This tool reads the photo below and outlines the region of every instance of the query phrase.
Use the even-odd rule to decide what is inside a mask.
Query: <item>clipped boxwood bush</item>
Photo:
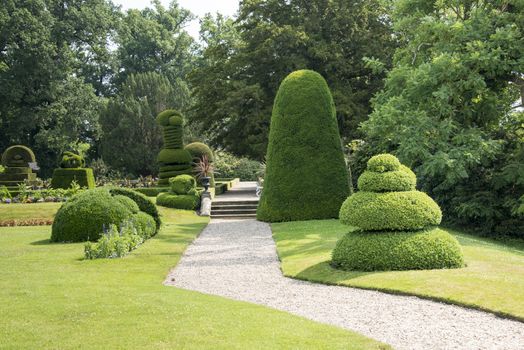
[[[389,192],[380,193],[360,191],[354,194],[347,199],[343,204],[340,211],[340,219],[342,223],[352,226],[356,226],[363,230],[414,230],[421,229],[427,226],[439,225],[442,218],[442,214],[439,207],[427,194],[417,191]]]
[[[99,239],[105,228],[112,224],[119,226],[127,222],[141,217],[145,215],[151,216],[150,223],[156,219],[141,208],[143,207],[149,207],[133,199],[143,197],[154,206],[154,204],[142,195],[130,190],[125,190],[133,192],[132,197],[128,196],[124,193],[115,193],[106,188],[99,188],[83,192],[73,197],[63,204],[55,216],[52,228],[51,241],[56,242],[66,242],[95,241]],[[122,198],[122,196],[132,199],[136,206],[131,204],[128,200]],[[158,225],[155,225],[155,232],[156,234]],[[137,211],[138,207],[141,211]]]
[[[189,175],[181,175],[174,178],[169,179],[170,191],[166,193],[160,193],[157,197],[157,205],[178,209],[193,210],[199,207],[200,201],[200,194],[197,192],[195,179]]]
[[[427,230],[395,232],[388,231],[384,232],[350,232],[338,241],[332,257],[334,267],[346,270],[370,271],[381,270],[402,270],[456,268],[464,265],[464,260],[460,246],[455,238],[445,231],[437,228],[432,228]]]
[[[264,187],[256,215],[259,220],[272,222],[332,218],[338,217],[340,206],[349,194],[348,174],[341,145],[334,104],[328,85],[321,75],[311,70],[299,70],[288,75],[282,82],[275,99],[271,120]]]
[[[366,271],[453,268],[463,267],[464,263],[462,251],[458,241],[446,231],[434,227],[441,222],[442,214],[438,205],[425,193],[414,190],[416,183],[416,176],[412,171],[400,163],[396,157],[388,154],[373,156],[367,163],[367,169],[358,180],[358,186],[361,191],[353,194],[344,202],[340,210],[340,219],[342,223],[358,228],[358,232],[349,233],[340,239],[332,253],[332,265],[340,269]]]
[[[157,197],[157,205],[163,206],[171,208],[181,209],[188,210],[194,210],[199,207],[200,197],[197,195],[176,195],[169,193],[160,193]]]
[[[70,188],[73,181],[75,181],[81,187],[85,187],[89,189],[95,188],[95,179],[91,168],[58,168],[54,169],[51,182],[51,187],[56,189],[61,188],[65,189]]]
[[[161,227],[161,221],[159,212],[155,204],[145,195],[136,191],[126,188],[115,187],[109,189],[110,193],[115,196],[118,195],[122,195],[131,198],[138,206],[141,211],[146,213],[150,215],[155,221],[157,230]]]
[[[175,194],[190,194],[192,195],[196,193],[196,180],[192,176],[188,175],[180,175],[169,180],[170,188],[171,192]]]
[[[188,151],[192,156],[193,157],[193,161],[197,161],[198,159],[202,159],[203,155],[207,156],[208,160],[211,162],[215,161],[214,160],[214,155],[210,147],[205,144],[201,142],[194,142],[185,146],[184,149]]]
[[[408,168],[402,165],[400,170],[379,173],[371,171],[364,171],[358,179],[358,189],[361,191],[377,192],[400,191],[408,191],[415,190],[416,186],[416,175]]]

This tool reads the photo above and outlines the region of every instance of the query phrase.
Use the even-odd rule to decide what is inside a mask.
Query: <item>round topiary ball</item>
[[[369,271],[402,270],[459,268],[464,266],[464,262],[462,250],[457,240],[446,231],[436,228],[410,232],[350,232],[338,241],[332,253],[332,265],[337,268],[346,270]]]
[[[51,242],[68,242],[95,241],[99,239],[104,229],[115,223],[118,227],[128,222],[139,220],[140,225],[144,227],[153,223],[154,229],[148,228],[147,235],[155,235],[160,225],[160,219],[155,205],[148,198],[137,192],[128,189],[114,188],[99,188],[80,193],[64,203],[55,216],[52,228]],[[145,219],[144,215],[150,218]]]
[[[193,176],[187,175],[180,175],[169,179],[170,189],[172,193],[180,195],[190,194],[194,194],[196,191],[196,181]]]
[[[192,156],[194,161],[198,161],[198,159],[202,159],[203,155],[207,156],[208,160],[211,162],[215,161],[214,160],[214,156],[212,150],[206,144],[199,142],[194,142],[185,146],[185,148]]]
[[[342,223],[367,231],[390,230],[418,230],[430,226],[440,225],[442,217],[442,213],[438,205],[427,194],[417,191],[393,192],[378,193],[361,191],[350,196],[342,205],[340,212],[340,219]]]
[[[86,191],[73,197],[63,204],[56,214],[53,222],[52,229],[51,241],[56,242],[69,242],[94,241],[98,240],[103,232],[104,227],[109,227],[110,224],[114,224],[119,225],[128,220],[132,217],[133,213],[129,208],[120,201],[114,198],[107,189],[100,188]]]
[[[367,163],[367,170],[374,172],[378,172],[380,173],[390,171],[396,171],[400,170],[401,164],[399,160],[394,156],[390,154],[380,154],[370,158]]]
[[[267,154],[267,161],[264,187],[257,211],[257,219],[270,222],[334,218],[338,216],[340,206],[349,193],[348,173],[343,154],[333,99],[327,83],[321,75],[311,70],[299,70],[288,75],[282,82],[276,95],[272,113]]]

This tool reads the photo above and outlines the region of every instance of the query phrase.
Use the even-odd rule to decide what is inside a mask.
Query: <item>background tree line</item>
[[[522,1],[514,0],[423,0],[242,0],[235,18],[209,14],[201,19],[201,40],[194,40],[184,29],[194,16],[174,1],[166,8],[154,0],[148,9],[123,11],[109,1],[3,0],[0,9],[0,150],[19,142],[35,149],[44,177],[49,175],[61,153],[80,141],[90,144],[89,158],[132,176],[156,173],[155,157],[162,143],[153,117],[164,108],[178,108],[187,115],[188,140],[202,140],[218,149],[259,160],[264,159],[273,100],[280,81],[293,70],[304,68],[316,70],[326,78],[335,99],[341,136],[348,145],[349,160],[356,180],[367,158],[376,153],[392,152],[419,174],[420,187],[434,195],[450,221],[505,233],[524,232],[524,119],[522,111],[524,48]]]

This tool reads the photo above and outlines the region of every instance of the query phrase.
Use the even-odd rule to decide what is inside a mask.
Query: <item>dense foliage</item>
[[[220,146],[235,154],[263,160],[266,151],[272,105],[280,82],[290,73],[298,69],[311,69],[320,73],[327,81],[332,90],[337,109],[337,118],[343,137],[354,137],[357,124],[365,119],[370,110],[369,98],[382,87],[382,74],[375,74],[365,67],[364,56],[374,57],[388,64],[394,44],[386,9],[381,1],[313,0],[252,0],[239,2],[239,16],[234,20],[219,16],[215,18],[208,16],[202,22],[201,37],[205,44],[199,66],[190,76],[196,104],[194,119],[203,124],[214,146]]]
[[[239,177],[244,180],[257,180],[264,172],[260,162],[265,160],[273,102],[282,79],[296,69],[314,69],[325,78],[333,93],[340,136],[350,147],[351,182],[359,186],[373,186],[377,192],[396,181],[392,178],[379,185],[373,177],[360,177],[371,154],[392,152],[419,174],[418,186],[438,201],[448,222],[468,225],[489,234],[510,233],[524,238],[524,118],[522,98],[524,94],[523,56],[524,6],[521,0],[466,0],[450,1],[390,0],[351,1],[341,0],[249,0],[239,2],[239,13],[233,18],[207,15],[201,19],[200,41],[195,41],[185,29],[194,16],[174,0],[165,8],[158,0],[142,10],[118,8],[108,0],[72,1],[43,0],[27,1],[5,0],[0,7],[0,151],[14,144],[25,144],[35,151],[42,178],[48,178],[60,162],[60,155],[74,144],[85,143],[91,146],[85,160],[96,170],[105,170],[101,183],[112,177],[156,176],[160,170],[170,176],[179,175],[179,166],[160,169],[154,160],[161,147],[160,129],[153,119],[162,110],[175,108],[187,116],[185,142],[203,141],[220,151],[214,162],[218,177]],[[412,185],[406,173],[398,173],[404,180],[399,189]]]
[[[137,227],[143,227],[147,221],[153,222],[157,219],[141,208],[145,208],[151,212],[150,207],[155,205],[142,195],[137,193],[130,194],[131,190],[126,190],[122,191],[105,188],[99,188],[83,192],[73,197],[63,204],[56,214],[52,228],[51,241],[56,242],[66,242],[97,241],[101,236],[106,228],[113,224],[120,228],[129,221],[138,223]],[[132,205],[127,201],[123,201],[121,197],[122,196],[132,199],[136,206]],[[144,205],[143,201],[149,201],[151,205]],[[154,233],[157,233],[158,223],[154,228]],[[144,215],[150,216],[150,220],[144,218]],[[134,198],[141,198],[136,202]],[[137,207],[142,211],[136,211]]]
[[[378,188],[372,187],[353,194],[344,202],[340,210],[340,219],[342,223],[356,228],[357,232],[350,232],[340,239],[332,253],[332,263],[335,267],[348,270],[360,270],[364,271],[455,268],[464,266],[464,260],[459,242],[446,231],[436,228],[441,222],[442,214],[438,205],[426,194],[413,189],[416,179],[409,169],[405,170],[397,158],[389,154],[381,154],[368,159],[366,174],[371,174],[382,185]],[[414,177],[413,181],[407,189],[394,183],[397,178],[401,183],[405,178],[390,175],[402,172]],[[391,182],[391,187],[385,185]]]
[[[349,193],[348,176],[341,145],[333,100],[327,83],[320,74],[309,70],[299,70],[288,75],[283,81],[276,96],[273,110],[267,155],[267,164],[263,190],[257,212],[257,219],[271,222],[331,218],[337,217],[341,205]]]
[[[200,194],[196,188],[196,181],[194,177],[190,175],[179,175],[169,179],[169,183],[170,187],[169,192],[166,192],[158,194],[156,204],[162,206],[179,209],[193,210],[199,207],[200,203]]]
[[[388,151],[394,152],[403,162],[413,167],[419,176],[421,187],[435,197],[450,220],[457,223],[471,225],[486,232],[496,231],[524,235],[523,197],[524,191],[524,117],[517,107],[522,107],[524,88],[523,32],[524,28],[524,4],[520,1],[428,1],[398,0],[393,18],[395,30],[402,42],[395,55],[395,67],[389,72],[384,90],[374,99],[374,110],[369,120],[363,123],[366,144],[361,150],[366,154]]]
[[[455,238],[445,231],[437,228],[432,228],[427,230],[411,231],[395,231],[351,232],[345,237],[338,241],[332,256],[332,260],[337,268],[348,270],[369,271],[424,269],[431,269],[452,268],[463,265],[462,251]]]

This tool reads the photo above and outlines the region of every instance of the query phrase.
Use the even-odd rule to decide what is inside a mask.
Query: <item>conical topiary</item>
[[[164,147],[159,153],[157,158],[160,168],[158,185],[169,185],[169,178],[184,174],[192,175],[192,157],[190,153],[184,149],[183,142],[183,116],[178,112],[174,110],[167,110],[160,113],[156,119],[157,123],[162,127]]]
[[[310,70],[299,70],[288,75],[282,82],[275,99],[271,120],[264,187],[257,212],[257,219],[271,222],[315,219],[336,218],[342,203],[349,194],[348,174],[343,154],[332,96],[326,82],[320,74]]]
[[[350,196],[343,204],[340,210],[340,219],[342,223],[358,228],[360,231],[350,232],[340,239],[332,253],[332,263],[335,267],[347,270],[367,271],[454,268],[462,267],[464,263],[462,251],[458,241],[446,231],[438,228],[443,216],[438,205],[427,194],[415,190],[416,176],[410,169],[400,163],[396,157],[388,154],[373,156],[367,163],[367,170],[358,178],[358,192]]]

